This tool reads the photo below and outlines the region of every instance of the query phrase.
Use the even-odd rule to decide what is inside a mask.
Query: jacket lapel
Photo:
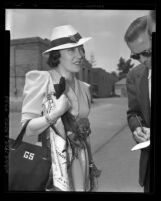
[[[140,88],[140,98],[141,106],[144,117],[148,127],[149,125],[150,127],[150,105],[149,94],[148,79],[148,69],[145,67],[140,75],[139,90]]]
[[[73,90],[67,83],[66,93],[69,99],[72,106],[70,110],[71,114],[75,116],[76,118],[78,115],[79,111],[79,107],[78,102],[77,93],[76,93],[78,89],[76,88],[78,88],[76,78],[75,81],[75,90]]]

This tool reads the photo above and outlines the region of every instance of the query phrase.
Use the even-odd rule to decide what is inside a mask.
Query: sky
[[[84,46],[86,51],[86,56],[89,61],[93,53],[96,62],[94,67],[99,67],[104,69],[108,72],[117,71],[117,66],[120,56],[126,59],[129,59],[130,51],[127,46],[124,40],[124,35],[127,29],[131,22],[137,18],[148,14],[149,10],[91,10],[61,9],[6,9],[6,19],[5,17],[6,30],[10,30],[11,40],[15,39],[33,37],[40,37],[44,40],[46,38],[50,40],[52,30],[55,26],[59,26],[67,24],[71,25],[80,33],[82,37],[92,37],[92,40],[88,41]],[[137,64],[137,61],[132,60],[132,63]]]

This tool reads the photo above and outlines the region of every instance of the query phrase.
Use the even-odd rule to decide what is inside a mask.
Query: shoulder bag
[[[28,120],[23,127],[20,132],[20,133],[16,139],[17,140],[9,139],[9,191],[45,191],[45,187],[49,177],[49,175],[51,164],[50,152],[48,147],[47,146],[47,142],[46,138],[45,131],[43,132],[42,143],[42,147],[22,141],[23,138],[26,130],[26,128],[30,120]]]

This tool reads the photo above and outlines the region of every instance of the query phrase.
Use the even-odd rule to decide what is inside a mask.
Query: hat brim
[[[47,50],[42,53],[44,56],[48,56],[49,52],[50,52],[54,50],[60,50],[64,49],[71,48],[79,46],[83,44],[89,40],[93,38],[91,37],[85,37],[87,38],[82,38],[76,43],[69,43],[65,44],[55,47],[51,48]]]

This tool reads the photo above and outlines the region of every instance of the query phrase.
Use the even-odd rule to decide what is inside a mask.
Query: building
[[[46,63],[46,58],[42,56],[42,52],[49,48],[49,42],[51,42],[47,39],[44,40],[39,37],[33,37],[31,38],[27,38],[17,39],[11,40],[10,45],[10,97],[10,111],[19,111],[21,110],[23,89],[25,82],[25,75],[28,71],[35,70],[45,70],[49,69],[48,65]]]
[[[120,96],[125,97],[127,97],[126,80],[126,78],[124,78],[115,83],[115,93]]]
[[[111,75],[103,69],[101,68],[93,68],[92,71],[92,87],[93,95],[96,97],[103,98],[108,97],[112,95],[113,87],[113,83]]]
[[[49,46],[49,42],[48,40],[44,40],[38,37],[33,37],[35,38],[27,38],[11,40],[10,49],[10,96],[15,97],[21,97],[22,95],[24,85],[25,81],[25,75],[28,71],[35,70],[45,70],[49,69],[48,65],[46,63],[46,58],[42,56],[42,52],[46,50]]]
[[[81,69],[79,73],[77,73],[77,77],[78,79],[87,83],[91,85],[92,83],[92,71],[93,71],[91,63],[89,63],[89,61],[85,59],[82,64],[82,65]]]

